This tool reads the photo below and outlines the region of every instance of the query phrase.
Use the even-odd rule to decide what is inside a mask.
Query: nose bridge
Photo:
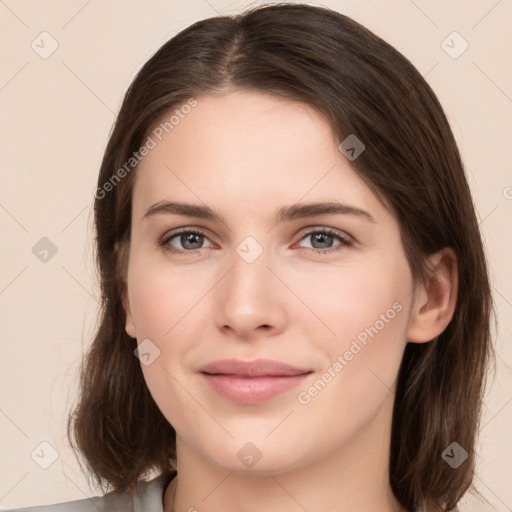
[[[228,325],[240,334],[244,331],[248,332],[260,325],[275,325],[278,308],[275,299],[276,288],[274,283],[275,277],[268,267],[272,267],[271,258],[271,251],[267,248],[254,237],[249,235],[244,238],[235,248],[232,258],[231,270],[226,278],[218,305],[220,312],[219,322],[223,326]]]
[[[263,298],[259,296],[263,290],[268,292],[267,280],[272,275],[267,267],[271,265],[270,258],[270,249],[263,246],[264,241],[259,242],[254,235],[248,235],[236,246],[232,261],[233,266],[230,278],[231,282],[232,292],[236,294],[239,288],[246,300]]]

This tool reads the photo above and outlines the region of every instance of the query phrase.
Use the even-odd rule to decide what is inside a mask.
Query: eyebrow
[[[362,218],[368,221],[375,223],[375,219],[369,212],[353,206],[337,202],[319,202],[300,204],[295,204],[283,207],[279,209],[276,215],[276,223],[323,215],[334,215],[338,214],[351,215]],[[225,223],[224,217],[217,211],[207,206],[181,202],[167,201],[163,200],[149,207],[143,217],[145,219],[158,215],[179,215],[203,219]]]

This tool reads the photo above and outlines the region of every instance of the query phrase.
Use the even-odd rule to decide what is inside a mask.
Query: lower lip
[[[299,385],[309,374],[304,374],[289,376],[276,376],[254,377],[245,378],[229,375],[214,375],[201,373],[212,389],[220,395],[237,403],[246,405],[253,404],[259,404],[291,389]]]

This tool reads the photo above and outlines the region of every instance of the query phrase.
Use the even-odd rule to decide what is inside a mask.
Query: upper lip
[[[200,372],[209,374],[241,376],[246,377],[285,376],[290,376],[310,373],[312,370],[299,368],[289,364],[267,359],[261,359],[249,361],[245,361],[238,359],[223,359],[208,364],[199,369]]]

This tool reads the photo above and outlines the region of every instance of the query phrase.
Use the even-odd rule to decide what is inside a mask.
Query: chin
[[[246,435],[232,439],[227,443],[219,443],[205,450],[212,462],[224,470],[242,474],[258,476],[268,476],[268,473],[278,474],[287,472],[302,466],[300,454],[297,449],[264,438],[260,440],[256,439],[252,442],[250,436]]]

